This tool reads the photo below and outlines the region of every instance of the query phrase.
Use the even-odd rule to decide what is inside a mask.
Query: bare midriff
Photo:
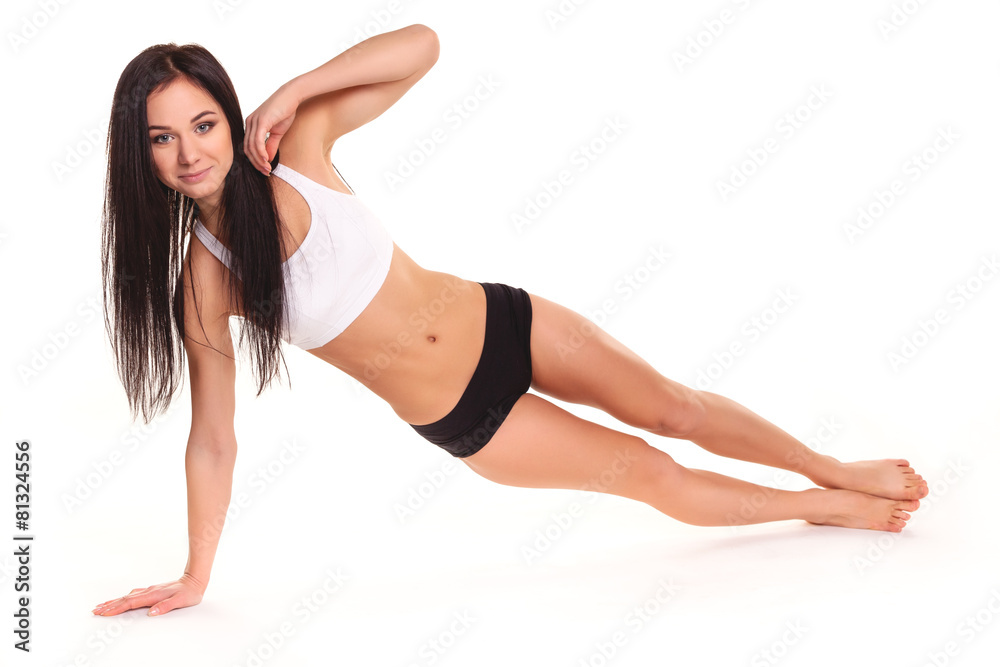
[[[445,416],[458,401],[478,365],[484,340],[486,311],[485,294],[480,284],[446,273],[426,270],[418,265],[395,244],[390,268],[382,286],[364,311],[338,336],[323,346],[307,351],[352,376],[387,402],[401,419],[415,425],[431,423]]]

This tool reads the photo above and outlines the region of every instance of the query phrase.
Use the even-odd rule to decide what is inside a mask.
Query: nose
[[[178,139],[178,159],[181,164],[192,164],[198,159],[198,151],[196,142],[192,140]]]

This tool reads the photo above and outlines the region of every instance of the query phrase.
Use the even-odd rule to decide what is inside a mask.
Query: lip
[[[180,178],[186,182],[191,183],[196,183],[202,180],[211,168],[209,167],[202,171],[187,175],[181,175]]]

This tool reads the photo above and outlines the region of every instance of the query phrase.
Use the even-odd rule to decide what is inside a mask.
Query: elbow
[[[222,460],[235,460],[237,453],[237,444],[235,433],[226,431],[216,433],[192,432],[188,441],[187,450],[189,454],[196,454]]]
[[[437,33],[429,27],[423,24],[414,24],[408,27],[415,33],[415,37],[419,40],[420,50],[422,56],[421,60],[425,63],[425,67],[428,69],[435,64],[439,57],[440,45]]]

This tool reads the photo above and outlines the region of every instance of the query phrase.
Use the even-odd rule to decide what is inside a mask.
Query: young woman
[[[243,317],[238,346],[248,343],[260,394],[278,371],[282,339],[343,370],[386,401],[403,421],[487,479],[512,486],[596,490],[642,501],[684,523],[713,526],[800,519],[813,523],[899,532],[927,492],[926,482],[902,459],[847,463],[813,452],[784,431],[722,395],[691,389],[667,378],[584,317],[549,300],[509,285],[475,282],[421,267],[392,241],[381,224],[349,190],[329,160],[335,140],[384,113],[431,68],[438,58],[438,36],[424,25],[415,25],[368,39],[283,85],[243,122],[237,96],[223,67],[201,46],[156,45],[142,52],[124,70],[115,92],[109,135],[109,164],[103,233],[103,267],[106,323],[132,410],[146,419],[168,406],[188,359],[192,399],[192,421],[185,462],[188,489],[189,559],[178,580],[137,590],[96,607],[94,614],[111,615],[146,606],[151,616],[199,603],[206,589],[230,495],[237,446],[234,429],[234,349],[228,317]],[[707,471],[687,469],[644,440],[579,418],[546,400],[539,394],[600,408],[624,423],[661,436],[688,439],[716,454],[798,472],[820,487],[802,491],[774,490]],[[572,330],[591,332],[572,355],[563,354]],[[751,513],[740,509],[753,497],[768,499]]]

